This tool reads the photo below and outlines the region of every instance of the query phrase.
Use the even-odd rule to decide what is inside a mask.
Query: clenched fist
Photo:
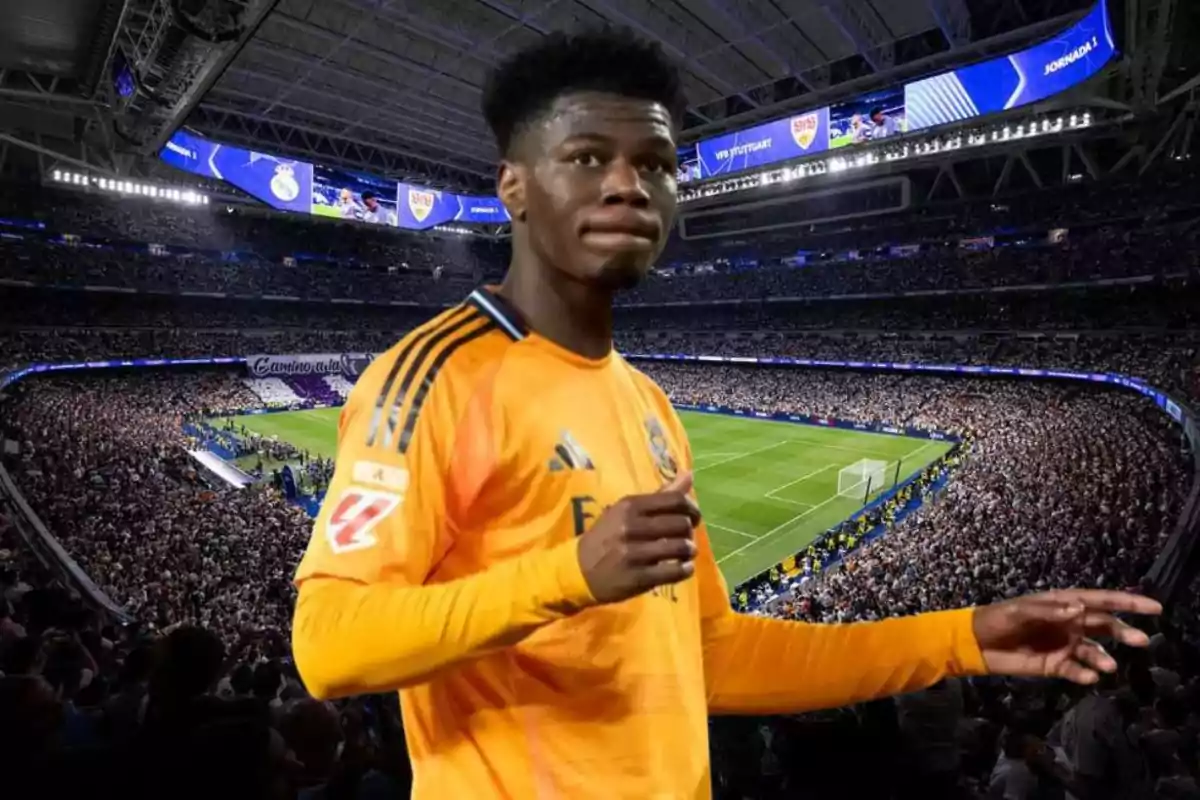
[[[681,582],[693,575],[695,554],[694,529],[700,518],[699,509],[687,494],[692,489],[692,474],[686,471],[656,493],[626,497],[603,512],[591,529],[582,535],[578,552],[581,569],[593,596],[599,603],[615,603],[641,594],[659,586]]]

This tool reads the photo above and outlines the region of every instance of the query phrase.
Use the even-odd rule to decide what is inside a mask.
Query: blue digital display
[[[179,130],[171,138],[160,153],[160,158],[168,164],[191,173],[226,181],[276,209],[309,213],[313,186],[313,166],[307,163],[213,142]]]
[[[1100,0],[1082,20],[1051,39],[1018,52],[840,103],[697,142],[701,180],[817,154],[829,150],[986,115],[1040,101],[1091,78],[1116,55],[1106,0]]]
[[[510,222],[509,214],[497,197],[462,195],[429,189],[352,171],[327,168],[221,144],[181,131],[174,134],[160,153],[160,160],[188,172],[231,183],[274,208],[322,216],[418,230],[449,223],[500,224]]]
[[[1100,0],[1084,18],[1055,37],[1018,52],[842,102],[680,147],[677,180],[680,184],[727,175],[949,123],[958,122],[1038,102],[1091,78],[1116,55],[1106,0]],[[159,156],[167,163],[193,173],[228,181],[274,208],[421,230],[450,223],[497,224],[511,221],[498,198],[456,194],[344,171],[316,169],[310,164],[220,144],[183,132],[176,132]]]
[[[395,193],[399,227],[418,230],[449,223],[501,224],[511,221],[507,211],[497,197],[462,195],[430,189],[400,182]]]
[[[725,175],[774,163],[824,152],[829,148],[829,108],[822,109],[774,121],[729,134],[700,141],[696,146],[700,169],[700,178],[704,179]]]
[[[1052,39],[1016,53],[934,76],[908,84],[905,91],[909,128],[915,130],[964,120],[984,115],[1008,110],[1046,99],[1092,77],[1112,59],[1116,53],[1106,3],[1101,0],[1086,17]]]
[[[311,212],[314,215],[396,227],[397,223],[395,182],[356,172],[332,169],[318,166],[314,170]]]
[[[881,141],[886,138],[901,135],[907,131],[905,96],[903,88],[893,87],[857,97],[833,106],[828,110],[829,120],[829,149],[835,149],[851,145]]]
[[[677,150],[677,161],[678,165],[677,176],[677,183],[681,184],[700,179],[702,177],[697,146],[694,144],[680,146]]]

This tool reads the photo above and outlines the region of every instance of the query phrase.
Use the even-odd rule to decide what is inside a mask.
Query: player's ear
[[[503,160],[500,165],[497,180],[497,194],[513,221],[524,221],[526,212],[525,182],[526,178],[525,169],[522,165],[513,161]]]

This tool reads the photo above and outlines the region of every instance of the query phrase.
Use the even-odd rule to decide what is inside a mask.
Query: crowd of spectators
[[[630,304],[979,290],[984,288],[1122,280],[1192,274],[1198,269],[1195,219],[1200,213],[1191,189],[1162,194],[1163,186],[1176,186],[1181,176],[1168,172],[1123,191],[1119,200],[1080,186],[1072,191],[1015,196],[1006,200],[928,207],[858,223],[833,223],[737,243],[735,250],[707,241],[672,240],[661,271],[622,300]],[[25,230],[0,242],[7,280],[46,286],[100,286],[164,293],[217,293],[234,296],[281,296],[327,301],[332,299],[436,305],[456,302],[475,284],[503,273],[506,250],[502,243],[478,237],[421,234],[342,224],[240,209],[169,206],[144,198],[114,198],[31,187],[0,189],[0,212],[18,222],[30,216],[30,207],[49,210],[32,214],[43,229]],[[998,248],[978,252],[962,249],[956,239],[966,233],[985,235],[1003,229]],[[1047,220],[1068,228],[1064,237],[1049,237]],[[804,264],[796,267],[795,254],[803,246]]]
[[[825,578],[806,615],[816,621],[841,621],[915,612],[962,602],[985,603],[1074,581],[1087,586],[1135,586],[1175,525],[1190,478],[1175,424],[1150,402],[1133,393],[1084,391],[1069,385],[977,379],[939,378],[745,367],[654,365],[648,370],[678,403],[719,405],[972,434],[946,497],[867,551],[874,557]]]
[[[1108,372],[1140,378],[1161,389],[1177,393],[1183,397],[1200,398],[1200,330],[1136,336],[1107,333],[1055,337],[996,335],[867,335],[853,333],[799,336],[774,330],[741,337],[693,332],[651,337],[636,334],[622,337],[621,344],[626,353],[658,353],[750,357],[767,355],[819,360],[864,361],[913,364],[981,365],[1089,372]]]
[[[371,265],[306,262],[291,267],[247,256],[234,261],[226,257],[192,252],[170,255],[151,255],[147,250],[130,247],[85,247],[36,240],[11,243],[0,251],[6,265],[5,279],[61,288],[105,287],[174,294],[185,292],[239,296],[271,296],[325,301],[343,299],[432,304],[460,299],[475,286],[471,271],[464,275],[444,272],[436,280],[431,273],[403,267],[376,267]]]
[[[286,257],[313,264],[366,265],[432,274],[439,271],[464,273],[481,272],[501,259],[494,243],[488,240],[414,232],[287,214],[240,205],[215,203],[203,206],[179,206],[139,196],[124,197],[73,191],[48,186],[4,183],[0,187],[0,216],[29,240],[38,238],[37,230],[51,237],[71,236],[83,243],[110,246],[123,250],[134,244],[144,252],[151,243],[185,255],[183,263],[211,262],[235,253],[239,260],[280,265]]]
[[[1058,244],[1040,242],[976,252],[945,245],[922,245],[920,251],[902,256],[889,252],[853,260],[832,260],[799,266],[754,260],[754,268],[736,269],[730,266],[693,274],[656,274],[620,300],[622,304],[658,304],[672,302],[894,294],[921,291],[975,291],[988,288],[1121,280],[1195,274],[1198,265],[1195,230],[1178,227],[1130,230],[1110,227],[1080,233]],[[6,264],[6,279],[44,286],[74,287],[97,286],[165,293],[216,293],[235,296],[277,296],[327,301],[331,299],[435,305],[456,302],[494,271],[471,269],[435,277],[429,273],[390,265],[303,263],[291,267],[258,259],[236,260],[193,252],[157,256],[127,247],[87,247],[40,240],[5,241],[0,252]]]
[[[8,435],[20,448],[10,472],[31,505],[98,586],[144,622],[158,630],[174,624],[204,625],[230,641],[244,628],[285,630],[291,607],[290,577],[296,554],[306,541],[308,521],[303,513],[269,491],[217,492],[203,483],[184,447],[183,417],[257,407],[257,398],[227,374],[168,375],[150,374],[79,380],[41,380],[17,385],[22,394],[8,423]]]
[[[863,330],[895,332],[918,331],[1050,332],[1087,330],[1161,332],[1200,328],[1200,283],[1183,281],[1127,287],[1094,287],[1084,291],[1046,291],[856,300],[789,302],[753,302],[699,306],[618,307],[616,323],[620,336],[677,330],[718,332]],[[133,295],[114,293],[41,291],[0,287],[0,301],[9,313],[0,322],[0,330],[63,328],[139,328],[262,331],[301,329],[316,331],[387,331],[393,336],[431,317],[439,308]]]
[[[808,359],[1003,366],[1119,373],[1141,378],[1162,389],[1200,399],[1200,329],[1138,332],[1091,331],[1053,334],[1015,335],[1011,332],[942,332],[824,331],[803,334],[793,330],[769,330],[732,333],[707,330],[618,331],[617,344],[622,352],[635,355],[660,353],[725,356],[783,356]],[[50,327],[0,331],[0,367],[13,367],[27,363],[93,360],[102,358],[240,356],[258,353],[299,353],[382,352],[394,344],[400,334],[394,329],[327,330],[292,328],[258,329],[116,328]],[[398,320],[407,321],[412,317],[397,315]]]
[[[182,800],[316,800],[320,798],[406,798],[412,782],[395,695],[358,698],[333,705],[309,699],[291,662],[285,630],[244,628],[224,640],[211,629],[176,622],[160,630],[114,624],[83,602],[29,554],[10,509],[0,508],[0,766],[0,790],[5,798],[69,798],[96,795],[142,800],[170,797]]]
[[[728,261],[746,255],[763,260],[778,260],[795,254],[798,249],[819,260],[836,253],[854,250],[864,254],[904,243],[945,243],[959,238],[995,234],[1006,240],[1024,240],[1045,234],[1049,226],[1075,231],[1125,221],[1156,225],[1193,219],[1200,204],[1196,162],[1173,162],[1131,180],[1099,183],[1083,182],[1046,191],[1016,193],[997,198],[988,190],[979,191],[975,200],[918,204],[902,213],[837,220],[804,226],[799,234],[793,229],[757,232],[753,238],[739,237],[671,240],[662,263],[681,265],[686,271],[696,265],[720,263],[723,253]],[[757,188],[756,199],[769,195],[786,196],[795,189],[786,183],[773,188]]]
[[[68,797],[99,792],[128,798],[387,798],[408,796],[401,723],[394,696],[323,705],[308,698],[287,654],[294,571],[312,522],[269,482],[243,491],[210,485],[186,453],[182,421],[258,406],[234,368],[28,378],[5,390],[0,425],[4,464],[30,506],[99,588],[136,621],[124,626],[87,604],[29,554],[20,510],[0,505],[0,759],[0,796]],[[763,237],[754,271],[708,254],[706,245],[674,241],[668,255],[679,263],[625,297],[617,318],[621,351],[1002,365],[1122,372],[1200,399],[1196,226],[1189,206],[1198,183],[1180,172],[1122,193],[1083,187],[1060,195],[922,209],[915,215],[806,230],[824,244],[803,267],[783,266],[796,242]],[[806,581],[775,582],[769,612],[815,622],[860,620],[986,602],[1058,586],[1136,587],[1176,522],[1193,475],[1177,428],[1145,398],[1115,389],[1031,381],[929,378],[848,371],[652,363],[644,366],[675,400],[939,429],[964,435],[964,445],[939,470],[948,487],[900,522],[881,514],[889,533],[856,551],[838,536],[796,554]],[[32,206],[46,229],[0,242],[6,285],[0,289],[0,370],[26,362],[304,352],[377,352],[503,266],[503,252],[483,240],[410,235],[209,207],[190,209],[36,189],[37,197],[0,187],[0,215],[20,219]],[[1123,672],[1095,689],[1074,690],[1048,682],[948,681],[928,692],[825,713],[711,722],[714,784],[718,800],[795,796],[988,800],[1200,798],[1200,607],[1185,600],[1156,630],[1150,653],[1119,653]],[[1000,228],[1031,230],[988,252],[961,251],[949,237]],[[901,292],[947,292],[933,297],[827,299]],[[1062,243],[1047,243],[1048,219],[1073,229]],[[297,454],[257,441],[250,448],[276,460]],[[1078,284],[1090,287],[992,292],[1027,284]],[[903,258],[885,247],[903,241],[922,245]],[[314,480],[327,476],[329,462],[307,459]],[[252,299],[181,296],[185,292],[256,296]],[[149,255],[147,243],[166,245],[169,255]],[[704,306],[636,305],[699,300]],[[843,563],[817,570],[836,550]]]
[[[946,492],[846,563],[788,591],[781,613],[815,621],[864,619],[1001,599],[1015,593],[1067,585],[1135,587],[1175,520],[1189,476],[1177,431],[1151,403],[1130,393],[1032,382],[914,378],[846,372],[653,364],[646,368],[678,402],[701,402],[971,432],[971,442]],[[207,725],[253,737],[254,768],[276,781],[311,770],[322,784],[345,769],[361,787],[370,758],[349,767],[337,759],[303,759],[286,735],[286,707],[336,740],[337,714],[306,701],[286,661],[292,571],[308,537],[309,521],[271,489],[221,490],[204,485],[181,451],[181,419],[255,404],[233,370],[30,379],[5,406],[9,437],[19,444],[8,468],[31,505],[100,587],[158,637],[157,649],[207,665],[190,674],[189,703],[214,704],[221,722],[186,720],[186,737],[218,737]],[[979,797],[1010,780],[1044,788],[1054,781],[1085,780],[1099,756],[1088,731],[1049,732],[1064,716],[1099,703],[1078,726],[1113,725],[1112,708],[1128,714],[1138,736],[1121,756],[1141,766],[1120,778],[1122,791],[1159,783],[1184,786],[1196,766],[1189,710],[1198,712],[1194,664],[1180,662],[1196,630],[1168,629],[1151,662],[1132,662],[1168,685],[1143,688],[1132,711],[1116,704],[1120,695],[1067,696],[1057,687],[955,682],[921,697],[795,719],[757,720],[748,738],[744,721],[714,721],[715,776],[724,797],[774,797],[793,790],[824,797],[829,766],[813,736],[821,730],[862,758],[864,747],[892,764],[892,782],[878,798],[934,785],[961,786],[963,794],[902,795]],[[69,715],[72,745],[110,743],[124,689],[146,699],[130,735],[154,729],[154,679],[129,686],[120,678],[134,657],[124,631],[109,630],[86,615],[68,625],[79,641],[63,645],[57,626],[39,628],[24,603],[17,603],[0,649],[5,685],[27,703],[34,684],[10,678],[38,672],[61,694],[48,704]],[[855,797],[871,776],[842,774],[835,784]],[[246,707],[205,694],[212,692],[252,698]],[[77,672],[54,666],[60,658],[82,665]],[[1044,740],[1059,744],[1057,762],[1043,746]],[[1125,673],[1123,689],[1137,688],[1134,675]],[[968,742],[957,739],[965,726],[974,732]],[[371,780],[396,781],[376,770]]]
[[[839,543],[834,537],[797,555],[797,567],[816,578],[792,584],[772,607],[775,613],[814,622],[854,621],[999,600],[1066,585],[1136,588],[1171,531],[1192,477],[1173,424],[1149,402],[1132,394],[1029,382],[905,377],[726,366],[654,365],[648,371],[677,401],[898,424],[965,433],[967,440],[946,492],[830,571],[812,571]],[[798,719],[721,722],[718,741],[730,747],[728,768],[780,795],[1030,798],[1060,795],[1065,788],[1075,797],[1195,797],[1200,706],[1200,632],[1193,609],[1182,627],[1164,631],[1149,659],[1128,653],[1129,671],[1097,692],[1071,692],[1045,684],[952,681],[919,695]],[[869,772],[854,769],[865,757],[875,766]]]

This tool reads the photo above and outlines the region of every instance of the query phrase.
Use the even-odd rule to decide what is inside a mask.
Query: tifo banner
[[[347,353],[328,353],[324,354],[283,355],[258,354],[247,355],[245,359],[248,370],[252,377],[259,378],[310,375],[340,375],[350,378],[357,378],[375,358],[375,354]]]

